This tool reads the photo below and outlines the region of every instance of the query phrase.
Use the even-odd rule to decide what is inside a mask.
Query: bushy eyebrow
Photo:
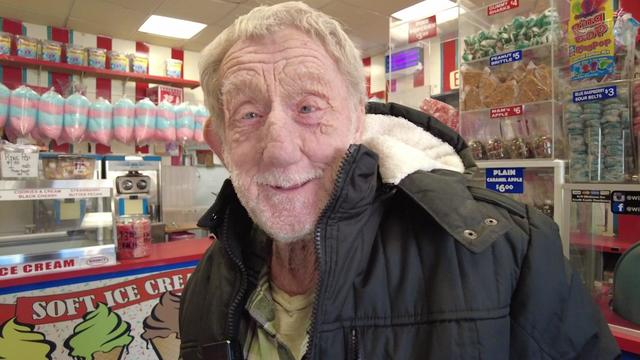
[[[327,93],[331,90],[331,86],[325,74],[323,74],[314,69],[304,68],[297,68],[293,70],[286,71],[282,83],[283,90],[288,94],[294,94],[302,89],[302,90],[313,93],[330,95]]]

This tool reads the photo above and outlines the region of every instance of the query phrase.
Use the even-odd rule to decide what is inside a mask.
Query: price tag
[[[486,188],[501,193],[524,193],[524,172],[523,168],[486,168]]]
[[[515,116],[519,116],[523,114],[523,106],[521,105],[517,105],[515,106],[503,107],[490,109],[490,118],[499,118]]]
[[[13,152],[1,151],[0,154],[1,172],[2,178],[34,178],[38,176],[38,153],[31,153]]]
[[[522,60],[522,50],[513,51],[496,55],[490,56],[490,66],[496,66],[509,63],[520,61]]]
[[[503,0],[488,6],[487,9],[487,15],[490,16],[498,14],[515,8],[519,7],[519,0]]]
[[[607,86],[605,87],[595,88],[576,91],[573,92],[573,102],[575,103],[588,102],[602,100],[617,97],[617,86]]]

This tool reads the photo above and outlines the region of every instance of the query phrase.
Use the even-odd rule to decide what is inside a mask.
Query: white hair
[[[200,80],[204,95],[205,104],[212,115],[213,127],[217,130],[223,129],[224,115],[222,102],[220,70],[223,59],[234,44],[245,39],[258,39],[266,37],[281,29],[289,27],[301,31],[320,43],[335,62],[339,70],[345,78],[349,92],[353,99],[354,107],[364,104],[366,100],[363,65],[359,51],[336,20],[325,14],[310,7],[302,2],[286,2],[270,6],[258,6],[245,15],[239,17],[203,50],[199,64]]]

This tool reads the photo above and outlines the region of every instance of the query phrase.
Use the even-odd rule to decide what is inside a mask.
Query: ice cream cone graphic
[[[134,339],[130,335],[130,324],[126,322],[116,313],[112,311],[104,304],[98,303],[97,308],[93,311],[89,312],[83,316],[83,321],[75,326],[73,334],[65,341],[64,345],[69,351],[69,355],[75,360],[120,360],[125,349]]]
[[[172,292],[165,292],[152,310],[150,315],[144,321],[144,327],[145,331],[140,336],[150,344],[160,360],[175,360],[179,359],[180,347],[178,320],[180,297]]]
[[[5,322],[0,330],[0,359],[13,360],[19,360],[28,359],[30,360],[51,359],[51,353],[55,350],[56,346],[53,342],[46,340],[45,335],[40,332],[34,331],[34,325],[18,323],[14,317]]]

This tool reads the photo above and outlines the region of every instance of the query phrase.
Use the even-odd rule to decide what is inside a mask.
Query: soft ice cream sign
[[[14,304],[0,304],[2,326],[0,330],[0,359],[59,359],[61,353],[76,360],[105,359],[179,359],[179,342],[178,316],[181,292],[194,268],[185,268],[141,277],[126,281],[87,290],[40,296],[19,296]],[[142,310],[151,306],[151,301],[159,298],[151,310]]]
[[[615,48],[613,28],[613,9],[611,0],[572,0],[571,3],[568,33],[569,52],[571,67],[572,80],[579,80],[594,77],[600,77],[614,72],[615,68],[614,48]]]

